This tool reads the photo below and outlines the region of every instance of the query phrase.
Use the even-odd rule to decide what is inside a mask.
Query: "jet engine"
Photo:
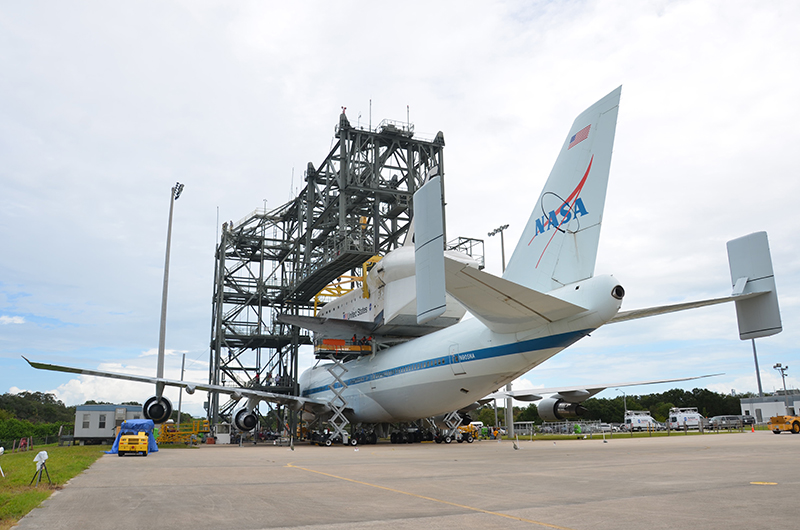
[[[151,419],[156,424],[160,424],[166,422],[170,417],[172,413],[172,404],[164,395],[160,399],[156,396],[153,396],[146,401],[143,407],[143,414],[146,419]]]
[[[241,408],[234,415],[234,424],[239,431],[247,432],[252,430],[256,427],[258,420],[254,412],[249,410],[246,408]]]
[[[551,398],[542,399],[537,405],[538,415],[545,421],[552,422],[561,421],[568,418],[576,418],[584,415],[588,410],[579,403],[572,403],[564,401],[562,398]]]

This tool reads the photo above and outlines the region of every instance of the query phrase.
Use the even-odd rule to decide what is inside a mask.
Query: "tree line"
[[[19,394],[7,394],[0,395],[0,440],[9,441],[26,437],[40,438],[57,436],[62,425],[73,426],[75,418],[75,407],[67,407],[52,394],[37,392],[23,392]]]
[[[61,427],[65,426],[69,428],[67,432],[71,434],[75,422],[76,406],[67,406],[52,394],[37,392],[22,392],[18,394],[7,393],[0,395],[0,441],[9,441],[25,437],[43,438],[57,436]],[[112,403],[89,400],[83,405],[117,405]],[[181,422],[190,422],[193,418],[189,413],[181,413]],[[136,402],[125,402],[121,405],[142,405]],[[177,421],[178,412],[173,410],[172,419]]]
[[[690,391],[674,389],[661,393],[642,395],[620,395],[613,398],[590,398],[582,404],[589,410],[583,418],[613,423],[624,423],[624,410],[648,410],[657,421],[666,421],[670,407],[696,407],[703,416],[710,417],[718,415],[736,415],[740,413],[740,398],[754,396],[750,393],[733,396],[697,388]],[[23,392],[19,394],[0,394],[0,440],[8,440],[31,436],[35,437],[56,436],[61,425],[73,427],[76,410],[75,406],[67,407],[52,394],[37,392]],[[514,420],[518,422],[532,421],[538,424],[542,423],[535,404],[524,407],[514,407]],[[486,425],[495,425],[495,410],[490,404],[473,412],[470,416],[473,421],[481,421]],[[499,425],[505,425],[505,409],[503,403],[499,403],[497,414]],[[183,412],[181,421],[191,421],[191,416]],[[86,405],[111,403],[87,401]],[[177,411],[173,411],[173,419],[177,421]],[[122,404],[141,405],[134,401]]]
[[[706,417],[721,415],[739,415],[741,410],[740,403],[741,398],[754,397],[751,393],[734,396],[727,394],[721,394],[705,389],[696,388],[690,391],[679,389],[674,389],[661,393],[642,395],[620,395],[613,398],[590,398],[583,402],[583,406],[588,410],[583,419],[601,421],[611,423],[624,423],[624,410],[642,410],[649,411],[653,418],[662,422],[666,421],[671,408],[676,407],[684,408],[693,407],[697,408],[699,413]],[[535,403],[525,407],[514,407],[514,422],[525,422],[530,421],[540,424],[544,421],[540,418]],[[473,421],[480,421],[487,425],[495,425],[495,412],[492,405],[485,405],[470,415]],[[498,402],[497,416],[499,425],[505,425],[505,410],[503,402]]]

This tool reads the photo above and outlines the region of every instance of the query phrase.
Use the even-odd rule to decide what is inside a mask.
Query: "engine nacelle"
[[[256,427],[258,420],[254,412],[250,411],[243,407],[234,414],[234,424],[239,431],[247,432],[252,430]]]
[[[154,395],[146,401],[143,407],[143,414],[146,419],[151,419],[155,424],[159,424],[163,423],[169,419],[172,413],[172,404],[164,395],[160,399]]]
[[[588,410],[579,403],[569,403],[560,398],[546,398],[537,403],[537,408],[539,416],[545,421],[552,422],[561,421],[570,418],[576,418],[584,415]]]

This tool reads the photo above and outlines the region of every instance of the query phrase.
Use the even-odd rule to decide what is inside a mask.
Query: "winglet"
[[[727,246],[731,277],[734,295],[745,295],[762,291],[763,295],[735,300],[740,339],[745,340],[774,335],[782,331],[782,326],[775,282],[767,235],[764,231],[751,234],[729,241]]]

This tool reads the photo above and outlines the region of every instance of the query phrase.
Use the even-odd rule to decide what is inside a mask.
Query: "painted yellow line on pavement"
[[[779,483],[771,482],[750,482],[750,484],[755,485],[776,485]]]
[[[370,487],[384,490],[434,502],[448,505],[486,514],[497,516],[529,523],[549,528],[560,530],[573,530],[569,528],[555,525],[502,513],[469,506],[408,492],[344,477],[294,465],[290,463],[285,467],[297,469],[321,475]]]

